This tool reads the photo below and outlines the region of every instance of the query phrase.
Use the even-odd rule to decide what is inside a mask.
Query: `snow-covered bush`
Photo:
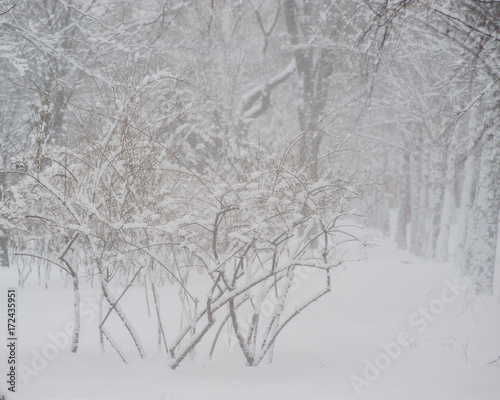
[[[207,119],[199,93],[184,79],[163,74],[115,86],[106,103],[94,102],[91,109],[76,112],[72,139],[67,146],[54,147],[40,139],[31,153],[20,155],[27,163],[23,171],[15,171],[23,177],[8,191],[12,238],[21,248],[26,241],[36,243],[27,250],[17,251],[57,266],[72,278],[75,295],[75,329],[73,351],[77,351],[79,331],[79,283],[82,278],[99,279],[102,295],[109,307],[100,314],[99,326],[102,349],[105,338],[125,362],[126,356],[106,325],[109,314],[116,313],[131,336],[141,357],[145,355],[141,342],[119,301],[133,284],[150,285],[158,316],[158,343],[166,348],[173,369],[204,339],[210,338],[212,355],[224,326],[230,325],[248,365],[258,365],[267,354],[271,358],[276,339],[285,326],[305,308],[331,290],[331,269],[344,262],[343,243],[357,239],[343,224],[349,220],[348,207],[361,194],[362,183],[354,172],[347,172],[333,154],[323,154],[312,175],[297,158],[299,137],[282,149],[248,144],[244,146],[229,133],[218,131]],[[178,289],[181,320],[177,337],[167,342],[159,309],[160,284],[167,282]],[[110,285],[120,281],[121,293],[110,290]]]
[[[352,199],[359,196],[361,190],[354,178],[327,156],[322,160],[320,181],[308,178],[307,170],[300,169],[292,146],[281,151],[266,154],[258,149],[247,148],[244,162],[240,163],[229,156],[222,157],[221,165],[216,165],[206,174],[195,201],[203,206],[196,208],[199,212],[177,222],[179,230],[184,233],[181,245],[197,260],[212,286],[206,292],[206,307],[193,316],[195,322],[204,320],[204,327],[214,324],[219,326],[211,350],[213,351],[224,324],[231,325],[248,365],[257,365],[272,348],[277,336],[293,317],[330,290],[330,270],[343,262],[342,243],[356,238],[341,228],[348,215],[346,208]],[[313,271],[316,279],[323,279],[323,289],[317,292],[303,282]],[[239,153],[236,148],[228,154]]]

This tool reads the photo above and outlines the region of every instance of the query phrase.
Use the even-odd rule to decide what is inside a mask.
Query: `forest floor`
[[[97,291],[89,287],[82,290],[84,309],[79,354],[71,354],[68,337],[64,332],[65,325],[72,320],[72,291],[54,274],[49,290],[39,287],[33,278],[24,289],[18,288],[17,386],[15,395],[6,391],[7,357],[5,300],[0,301],[0,331],[2,344],[0,348],[0,392],[7,393],[7,399],[40,400],[112,399],[122,400],[225,399],[351,399],[419,400],[444,399],[496,400],[500,392],[500,360],[495,361],[500,355],[500,296],[476,296],[466,280],[448,263],[431,262],[400,251],[388,239],[379,239],[377,248],[368,248],[366,260],[352,263],[336,270],[331,293],[302,313],[283,332],[274,351],[274,363],[247,368],[237,345],[228,334],[220,341],[213,360],[206,356],[209,343],[197,350],[196,361],[184,363],[174,372],[167,365],[164,352],[158,354],[156,347],[156,320],[145,313],[146,299],[144,288],[132,288],[123,299],[124,307],[140,336],[148,355],[144,360],[139,358],[126,335],[117,336],[130,362],[125,365],[109,347],[104,355],[100,351],[93,306]],[[7,287],[16,285],[16,271],[1,270],[0,275],[0,296],[7,298]],[[167,294],[162,292],[164,302],[170,301]],[[316,284],[312,278],[307,284]]]

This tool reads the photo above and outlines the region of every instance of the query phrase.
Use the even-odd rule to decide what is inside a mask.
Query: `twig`
[[[500,362],[500,356],[495,359],[495,360],[488,362],[488,365],[490,365],[498,362],[499,360]]]
[[[16,5],[15,3],[14,5],[13,5],[8,9],[7,10],[0,13],[0,16],[6,14],[12,10]]]

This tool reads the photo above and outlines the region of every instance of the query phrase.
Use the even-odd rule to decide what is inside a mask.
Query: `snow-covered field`
[[[289,325],[277,342],[273,363],[247,368],[237,345],[227,332],[221,341],[212,361],[206,356],[209,343],[203,343],[197,351],[196,361],[183,363],[175,372],[167,366],[165,352],[158,354],[155,343],[156,331],[155,318],[143,314],[146,301],[144,288],[132,288],[123,299],[124,307],[137,330],[148,353],[146,359],[140,359],[131,346],[127,351],[128,336],[119,337],[131,362],[125,365],[109,347],[104,355],[100,351],[93,305],[98,293],[88,286],[82,290],[83,305],[81,343],[78,355],[70,353],[69,336],[64,333],[65,326],[72,321],[72,290],[56,280],[50,281],[51,290],[38,287],[34,278],[25,289],[18,289],[17,393],[6,393],[7,352],[6,341],[6,306],[7,288],[15,285],[17,277],[14,271],[0,270],[0,328],[2,344],[0,353],[1,391],[7,394],[7,399],[38,400],[106,399],[135,400],[200,399],[419,399],[455,399],[492,400],[500,398],[500,360],[494,362],[500,355],[500,304],[497,296],[476,296],[451,264],[426,261],[396,249],[392,242],[380,238],[378,248],[368,249],[367,260],[356,262],[336,270],[332,293],[306,310]],[[176,295],[163,286],[161,296],[166,308]],[[312,278],[306,285],[316,284]]]

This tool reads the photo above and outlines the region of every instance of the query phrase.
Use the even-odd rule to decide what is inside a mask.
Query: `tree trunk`
[[[483,148],[478,185],[475,199],[471,213],[470,227],[465,246],[465,269],[471,275],[479,293],[492,294],[498,229],[498,220],[500,208],[499,194],[500,170],[500,136],[496,130],[489,128],[486,133],[483,142]]]
[[[81,323],[80,312],[81,314],[80,305],[80,299],[79,282],[77,274],[72,276],[73,282],[74,304],[74,328],[72,342],[72,353],[76,353],[78,349]]]
[[[99,327],[103,326],[102,325],[103,317],[103,303],[104,295],[102,291],[100,291],[99,294],[99,304],[98,319]],[[103,354],[105,353],[104,340],[104,333],[101,327],[99,330],[99,340],[101,352]]]
[[[8,241],[6,236],[4,230],[0,228],[0,268],[3,267],[10,267],[9,259],[8,254]],[[3,201],[3,193],[5,174],[0,174],[0,202]]]
[[[421,136],[418,145],[419,153],[415,168],[415,175],[412,184],[412,203],[411,226],[410,250],[414,255],[423,256],[425,253],[426,225],[428,217],[428,194],[429,190],[428,186],[429,178],[430,148]],[[422,132],[417,132],[417,135],[422,135]]]
[[[10,267],[8,253],[7,238],[3,236],[0,236],[0,267],[5,267],[9,268]],[[4,235],[2,231],[0,231],[0,235]]]
[[[284,12],[286,25],[290,40],[290,44],[294,47],[294,55],[298,76],[298,84],[299,96],[297,108],[298,119],[302,137],[300,141],[299,154],[301,166],[309,171],[314,180],[317,176],[318,161],[321,143],[324,135],[322,128],[318,126],[320,118],[325,109],[328,92],[328,79],[333,71],[331,56],[331,51],[325,48],[310,45],[312,38],[308,37],[301,29],[301,23],[305,20],[309,20],[316,10],[312,3],[305,4],[299,8],[294,0],[286,0],[284,4]]]
[[[399,249],[406,250],[407,248],[407,227],[409,220],[409,211],[411,206],[410,177],[410,154],[406,152],[403,156],[402,175],[402,180],[399,189],[399,203],[397,219],[396,238],[396,242]]]
[[[469,144],[465,158],[464,174],[465,174],[460,197],[460,210],[457,223],[458,227],[457,242],[455,252],[455,266],[460,269],[463,273],[467,273],[468,269],[465,262],[465,247],[467,239],[472,207],[475,199],[477,184],[479,177],[480,150],[477,144],[479,139],[478,135],[472,135],[469,140]],[[473,118],[470,124],[471,129],[476,126],[477,121]]]
[[[435,259],[437,243],[440,232],[444,197],[444,187],[443,176],[444,166],[447,155],[441,146],[438,147],[433,143],[431,154],[431,167],[429,187],[430,187],[429,196],[429,205],[431,212],[428,216],[428,220],[426,224],[429,228],[430,233],[427,237],[428,239],[425,251],[427,257],[431,259]]]
[[[438,261],[448,261],[448,253],[450,232],[450,228],[453,216],[455,212],[455,204],[454,181],[456,170],[455,166],[456,160],[456,148],[457,134],[452,133],[450,148],[446,150],[447,155],[445,167],[443,174],[443,188],[440,218],[440,227],[435,247],[435,259]]]

